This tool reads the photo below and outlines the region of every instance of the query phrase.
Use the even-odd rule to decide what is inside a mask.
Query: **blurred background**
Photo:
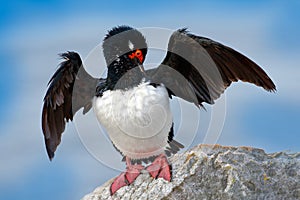
[[[300,151],[300,63],[300,1],[212,1],[208,2],[194,1],[111,1],[92,1],[88,3],[62,0],[42,1],[24,1],[1,1],[0,10],[0,111],[0,199],[78,199],[120,173],[95,159],[86,149],[81,141],[74,124],[68,124],[61,143],[52,162],[47,159],[40,123],[42,103],[48,81],[57,68],[59,61],[57,54],[69,50],[78,51],[83,59],[87,57],[90,51],[100,44],[106,32],[114,26],[125,24],[138,28],[147,27],[160,27],[175,30],[186,26],[193,33],[211,38],[238,50],[252,59],[266,70],[277,86],[277,93],[268,93],[249,84],[233,84],[226,92],[226,116],[223,128],[217,143],[225,145],[262,147],[268,153],[279,151],[294,152]],[[191,146],[203,142],[203,134],[200,128]],[[201,114],[201,118],[210,115],[210,105],[208,111],[193,109]],[[151,60],[150,52],[147,59]],[[103,67],[104,62],[98,63]],[[99,57],[103,55],[99,51]],[[102,154],[110,154],[109,151]]]

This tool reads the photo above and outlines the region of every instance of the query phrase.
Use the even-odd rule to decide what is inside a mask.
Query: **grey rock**
[[[199,145],[183,153],[174,155],[168,159],[172,163],[173,173],[172,181],[168,182],[162,179],[152,179],[146,171],[139,176],[132,185],[124,187],[111,196],[109,190],[112,179],[96,189],[90,194],[86,195],[82,200],[137,199],[143,200],[162,199],[166,200],[195,199],[245,199],[249,200],[254,199],[300,199],[300,153],[288,154],[283,152],[270,154],[266,154],[262,149],[247,147],[228,147],[217,145]]]

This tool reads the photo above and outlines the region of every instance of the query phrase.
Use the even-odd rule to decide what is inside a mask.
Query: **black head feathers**
[[[147,45],[145,37],[137,30],[128,26],[118,26],[111,29],[106,35],[103,42],[103,52],[108,66],[118,58],[125,54],[129,53],[137,49],[140,49],[143,53],[144,56],[146,56],[147,50]]]
[[[110,37],[111,37],[120,33],[127,31],[133,30],[133,28],[125,25],[123,25],[121,26],[114,27],[110,30],[109,30],[104,39],[104,41]]]

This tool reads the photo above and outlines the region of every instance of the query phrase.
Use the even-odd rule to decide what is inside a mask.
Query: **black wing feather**
[[[211,104],[218,98],[231,83],[240,80],[254,84],[263,88],[268,91],[275,91],[276,89],[275,85],[265,72],[255,63],[245,56],[231,48],[207,38],[194,35],[187,32],[186,29],[180,29],[172,34],[169,41],[167,54],[161,65],[157,69],[148,70],[148,74],[154,82],[166,84],[165,85],[168,89],[170,95],[174,95],[182,98],[199,106],[204,102]]]
[[[245,56],[231,48],[214,41],[207,38],[197,36],[190,34],[187,35],[200,43],[203,48],[207,51],[218,67],[223,79],[224,83],[226,87],[230,86],[231,82],[235,82],[239,80],[252,83],[263,88],[268,91],[275,91],[276,89],[275,85],[265,72],[254,62]]]
[[[60,65],[58,69],[51,78],[48,84],[48,89],[44,98],[44,102],[42,114],[42,126],[47,152],[50,160],[54,157],[54,153],[61,140],[61,136],[65,129],[66,122],[72,121],[75,113],[82,107],[84,107],[84,114],[92,107],[92,99],[95,93],[97,83],[102,80],[94,78],[87,73],[82,66],[82,62],[80,56],[75,52],[68,52],[60,55],[64,60]],[[76,88],[76,90],[72,89]]]

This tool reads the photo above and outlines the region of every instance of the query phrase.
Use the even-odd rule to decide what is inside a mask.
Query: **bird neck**
[[[140,71],[139,67],[129,64],[125,65],[121,65],[117,63],[112,63],[112,64],[108,66],[107,83],[107,85],[111,90],[116,89],[122,89],[124,90],[129,89],[140,84],[143,78],[144,78],[144,74]]]

